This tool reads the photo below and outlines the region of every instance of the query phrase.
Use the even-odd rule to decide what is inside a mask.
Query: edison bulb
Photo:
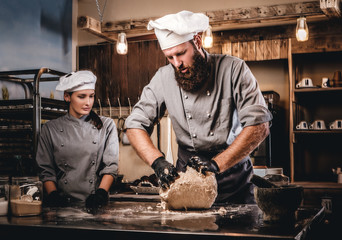
[[[297,19],[296,36],[297,40],[300,41],[307,41],[309,36],[309,30],[306,22],[306,18],[305,17],[301,17]]]
[[[205,30],[202,35],[202,44],[204,48],[211,48],[213,45],[213,38],[212,29],[210,25],[208,28],[208,29]]]
[[[211,37],[205,37],[204,42],[204,46],[205,48],[209,48],[212,47],[213,43],[213,38]]]
[[[126,37],[126,34],[124,33],[120,33],[118,37],[118,42],[117,40],[116,47],[117,53],[122,55],[127,54],[128,49],[128,45]]]
[[[297,37],[299,41],[305,41],[307,38],[307,33],[305,29],[299,29],[297,33]]]
[[[118,54],[126,54],[127,52],[127,45],[124,43],[118,43],[117,46],[117,50]]]

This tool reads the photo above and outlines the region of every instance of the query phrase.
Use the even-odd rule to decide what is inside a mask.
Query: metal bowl
[[[264,188],[254,187],[254,194],[258,207],[262,210],[263,214],[263,220],[267,222],[275,222],[282,221],[295,220],[295,213],[302,201],[303,197],[303,187],[296,185],[287,185],[282,187],[274,188]]]

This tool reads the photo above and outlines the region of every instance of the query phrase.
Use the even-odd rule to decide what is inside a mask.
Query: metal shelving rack
[[[25,157],[35,159],[38,142],[38,138],[40,133],[42,121],[42,116],[46,119],[53,119],[65,114],[66,110],[66,105],[64,101],[45,98],[41,98],[39,88],[41,82],[58,81],[60,76],[67,74],[65,73],[44,67],[39,69],[4,71],[0,72],[0,81],[5,81],[19,83],[23,85],[25,90],[25,99],[11,100],[4,100],[0,101],[0,124],[1,125],[0,131],[5,140],[2,141],[4,152],[16,152],[15,143],[13,146],[6,141],[7,138],[17,143],[25,143],[26,148],[28,144],[32,147],[30,151],[26,151],[23,155],[27,154]],[[13,155],[13,158],[20,155],[20,151],[18,154]],[[43,102],[44,108],[41,107]]]

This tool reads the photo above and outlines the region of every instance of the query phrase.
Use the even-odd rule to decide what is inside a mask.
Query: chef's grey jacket
[[[172,121],[173,127],[179,147],[188,151],[217,151],[226,149],[234,140],[244,127],[271,121],[272,116],[268,109],[262,94],[258,86],[257,81],[244,61],[238,58],[231,56],[218,54],[212,55],[205,52],[206,58],[211,66],[211,74],[206,84],[199,92],[193,93],[185,91],[179,87],[176,81],[173,67],[169,64],[160,68],[154,76],[148,85],[144,87],[140,100],[134,107],[131,114],[126,120],[126,127],[142,129],[151,134],[154,125],[165,113],[166,108]]]
[[[69,114],[67,114],[59,118],[50,121],[43,125],[41,132],[36,156],[36,160],[40,170],[40,177],[43,182],[48,181],[52,181],[57,184],[57,188],[65,194],[73,199],[84,201],[87,197],[97,189],[104,174],[108,174],[114,177],[117,173],[118,167],[119,147],[117,129],[113,120],[105,117],[100,117],[103,123],[103,127],[99,130],[90,122],[78,119]]]

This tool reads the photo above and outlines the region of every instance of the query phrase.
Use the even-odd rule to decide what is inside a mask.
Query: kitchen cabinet
[[[327,37],[319,40],[313,39],[307,45],[315,46],[314,52],[308,47],[304,52],[303,48],[297,46],[300,44],[305,45],[305,43],[294,42],[290,47],[289,52],[290,108],[289,120],[290,128],[290,163],[291,181],[303,185],[307,190],[309,189],[308,197],[312,197],[316,194],[314,198],[315,204],[320,204],[320,200],[327,197],[342,199],[342,184],[337,183],[337,177],[332,170],[342,166],[342,129],[335,130],[329,129],[329,124],[339,119],[342,119],[342,86],[324,88],[321,87],[323,77],[327,77],[331,80],[335,71],[342,71],[342,47],[338,44],[333,44],[333,38]],[[313,83],[313,87],[303,87],[299,88],[295,85],[304,78],[310,78]],[[310,125],[316,120],[322,120],[325,124],[326,129],[310,129]],[[306,121],[308,129],[298,129],[297,125],[302,121]],[[330,48],[320,47],[324,44]],[[317,44],[313,44],[315,40]]]
[[[46,68],[39,69],[10,71],[0,72],[0,81],[18,83],[24,86],[25,94],[22,99],[13,99],[5,97],[7,89],[3,88],[3,99],[0,103],[0,174],[5,175],[36,175],[35,153],[37,148],[38,138],[42,124],[46,121],[56,118],[65,114],[67,107],[64,101],[46,98],[41,98],[39,88],[39,82],[58,81],[59,77],[66,74],[65,73]]]

